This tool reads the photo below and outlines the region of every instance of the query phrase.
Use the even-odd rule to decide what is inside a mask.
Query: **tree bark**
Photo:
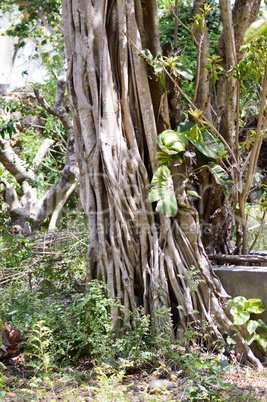
[[[175,312],[180,305],[178,325],[184,329],[193,321],[200,319],[208,322],[213,326],[216,336],[220,339],[234,327],[223,307],[229,297],[213,272],[201,242],[198,215],[195,209],[187,203],[182,188],[178,197],[179,209],[177,217],[172,219],[159,216],[148,202],[149,184],[156,167],[155,161],[157,130],[154,104],[160,101],[153,98],[147,68],[137,49],[143,50],[145,45],[154,55],[158,45],[157,4],[155,0],[140,1],[126,0],[107,1],[103,0],[63,0],[63,12],[65,40],[68,68],[68,87],[73,118],[76,149],[80,173],[81,199],[87,217],[90,238],[87,259],[87,275],[88,287],[93,278],[101,279],[108,285],[110,297],[117,298],[124,307],[124,325],[129,322],[129,310],[136,314],[136,306],[143,305],[146,314],[150,314],[159,306],[174,307]],[[261,366],[237,330],[237,347],[254,365]],[[111,312],[115,332],[120,326],[120,310],[114,306]],[[189,285],[190,279],[195,271],[203,281],[192,292]]]
[[[197,52],[197,71],[199,74],[199,79],[197,79],[197,106],[203,113],[206,118],[212,123],[212,118],[210,98],[210,84],[208,80],[208,72],[205,68],[209,63],[207,57],[210,53],[210,48],[208,32],[206,25],[203,33],[202,30],[200,26],[199,26],[194,34],[196,44]],[[202,11],[206,2],[205,0],[195,0],[193,7],[193,15],[202,14]]]

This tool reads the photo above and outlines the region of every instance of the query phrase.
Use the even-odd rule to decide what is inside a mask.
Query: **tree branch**
[[[73,191],[74,191],[78,184],[78,180],[71,185],[64,195],[61,201],[62,202],[59,202],[54,210],[52,215],[50,221],[48,229],[50,231],[54,231],[56,227],[57,220],[62,209],[64,205]]]
[[[2,149],[0,152],[0,161],[8,171],[12,174],[19,184],[26,180],[34,180],[34,172],[25,168],[25,164],[18,156],[13,150],[10,144],[9,140],[5,140],[0,137],[0,145]]]
[[[38,151],[32,162],[33,170],[34,173],[36,173],[41,163],[50,147],[54,144],[54,140],[46,138],[43,142]]]
[[[65,105],[65,98],[66,82],[64,76],[62,75],[57,82],[55,101],[53,105],[49,106],[41,94],[39,89],[35,88],[34,92],[38,101],[44,108],[48,113],[55,116],[59,118],[63,125],[67,135],[68,135],[69,131],[74,129],[73,128],[72,122],[67,112]]]
[[[41,7],[38,11],[38,15],[41,20],[48,31],[52,36],[56,36],[56,32],[54,30],[51,26],[52,25],[49,25],[46,19],[44,12],[42,8]]]

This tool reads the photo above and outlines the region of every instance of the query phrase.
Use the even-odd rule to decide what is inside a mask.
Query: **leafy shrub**
[[[53,361],[62,360],[68,361],[78,357],[83,354],[90,354],[94,357],[100,358],[104,355],[109,355],[113,337],[112,334],[111,317],[108,309],[114,304],[114,300],[107,298],[107,287],[102,283],[96,280],[91,282],[89,291],[82,294],[69,295],[68,299],[57,297],[42,297],[43,294],[24,292],[21,289],[13,292],[13,298],[5,303],[4,314],[13,325],[29,333],[34,330],[38,322],[42,322],[44,327],[47,328],[46,335],[49,344],[48,351]],[[29,349],[31,337],[29,335],[29,341],[25,346]]]
[[[229,306],[232,307],[230,311],[234,318],[234,325],[242,325],[246,324],[247,333],[246,336],[246,340],[249,345],[255,340],[260,347],[265,351],[267,350],[267,336],[262,332],[267,332],[267,325],[260,319],[256,320],[250,319],[251,314],[262,314],[265,310],[264,306],[260,299],[251,299],[247,300],[244,296],[239,296],[234,298],[229,302]],[[260,333],[257,333],[257,329],[261,331]]]

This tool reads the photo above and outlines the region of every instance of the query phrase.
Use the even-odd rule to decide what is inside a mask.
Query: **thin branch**
[[[178,22],[179,22],[177,18],[175,18],[174,27],[174,52],[177,48],[177,44],[178,28]],[[175,8],[174,13],[175,17],[178,17],[178,0],[175,0]]]
[[[55,208],[51,217],[48,229],[50,231],[55,231],[57,220],[62,209],[64,205],[68,199],[71,193],[74,191],[78,184],[78,179],[77,181],[73,183],[63,197],[60,203],[57,204],[56,208]]]
[[[200,75],[200,71],[201,57],[202,47],[204,36],[204,32],[201,36],[200,40],[198,44],[196,44],[197,48],[197,63],[196,78],[195,89],[193,97],[193,102],[197,101],[196,100],[199,85]]]
[[[33,168],[33,172],[36,173],[45,156],[49,149],[54,143],[54,140],[46,138],[43,142],[38,151],[32,162]]]
[[[44,12],[42,8],[39,8],[38,13],[38,15],[41,20],[48,31],[52,36],[56,36],[56,33],[50,24],[48,24],[48,23],[45,16]]]

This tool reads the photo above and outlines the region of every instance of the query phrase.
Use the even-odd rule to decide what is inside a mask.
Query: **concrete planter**
[[[267,267],[257,266],[212,266],[215,273],[220,279],[225,289],[230,296],[234,297],[239,296],[243,296],[248,299],[255,298],[260,299],[264,305],[266,310],[262,315],[257,315],[257,318],[261,318],[267,325]]]

